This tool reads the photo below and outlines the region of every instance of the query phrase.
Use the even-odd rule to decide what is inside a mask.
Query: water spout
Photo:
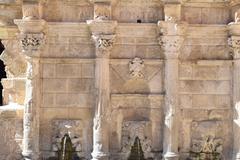
[[[74,151],[70,136],[68,135],[70,134],[65,134],[63,138],[62,137],[61,146],[61,150],[59,152],[59,160],[72,160],[73,158],[73,153]]]
[[[144,153],[142,149],[141,144],[139,137],[136,137],[133,145],[131,148],[130,156],[129,156],[128,160],[145,160],[144,155]]]

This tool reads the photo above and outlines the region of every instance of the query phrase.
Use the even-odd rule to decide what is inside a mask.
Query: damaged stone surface
[[[136,139],[136,144],[140,144],[145,159],[163,160],[175,160],[216,158],[230,160],[240,160],[240,111],[239,107],[240,93],[240,26],[239,22],[240,0],[60,0],[0,0],[0,39],[5,48],[0,57],[6,67],[7,78],[2,79],[4,106],[0,107],[0,159],[13,160],[23,160],[57,159],[62,146],[61,141],[66,133],[70,136],[75,158],[98,160],[128,160]]]

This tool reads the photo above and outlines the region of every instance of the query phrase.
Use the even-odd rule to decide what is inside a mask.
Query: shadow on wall
[[[2,78],[6,78],[5,66],[2,60],[0,60],[0,81]],[[0,104],[2,107],[3,103],[3,99],[2,94],[3,87],[1,82],[0,85],[0,96],[1,94],[0,99]],[[1,44],[1,39],[0,41],[0,55],[3,53],[4,49],[4,47],[2,43]]]

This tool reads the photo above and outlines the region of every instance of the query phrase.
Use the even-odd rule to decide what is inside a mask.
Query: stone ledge
[[[205,38],[202,36],[210,37],[211,34],[211,36],[222,37],[228,37],[228,30],[227,25],[217,24],[189,24],[189,26],[186,33],[187,37],[200,37]]]
[[[64,58],[41,58],[40,63],[44,63],[59,64],[64,64],[62,63],[67,64],[69,64],[76,63],[74,64],[79,63],[94,63],[95,61],[94,57],[93,59],[85,58],[66,58],[62,57]]]
[[[233,65],[231,60],[199,60],[198,62],[197,60],[197,65],[202,66],[232,66]]]
[[[129,62],[133,59],[110,59],[110,64],[126,64],[124,65],[129,64]],[[165,60],[159,59],[143,59],[145,64],[158,64],[163,65],[164,61]]]
[[[182,5],[185,7],[197,7],[210,8],[214,8],[212,7],[217,8],[222,8],[227,7],[229,6],[229,2],[190,2],[192,1],[185,3]]]
[[[23,116],[23,114],[24,106],[16,104],[17,103],[11,103],[5,106],[1,106],[0,109],[0,119],[10,119],[8,118],[15,119],[19,119],[20,117],[20,120]]]
[[[111,107],[116,109],[117,108],[150,108],[154,109],[155,108],[159,108],[163,107],[164,97],[164,95],[162,94],[111,94]]]

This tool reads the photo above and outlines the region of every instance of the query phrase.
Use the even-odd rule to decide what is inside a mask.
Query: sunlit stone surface
[[[74,159],[97,160],[131,160],[135,159],[158,160],[197,160],[201,159],[222,160],[240,160],[240,22],[240,0],[234,0],[0,0],[0,39],[5,49],[1,55],[0,59],[4,62],[7,78],[2,79],[4,106],[0,106],[0,160],[61,160]]]

